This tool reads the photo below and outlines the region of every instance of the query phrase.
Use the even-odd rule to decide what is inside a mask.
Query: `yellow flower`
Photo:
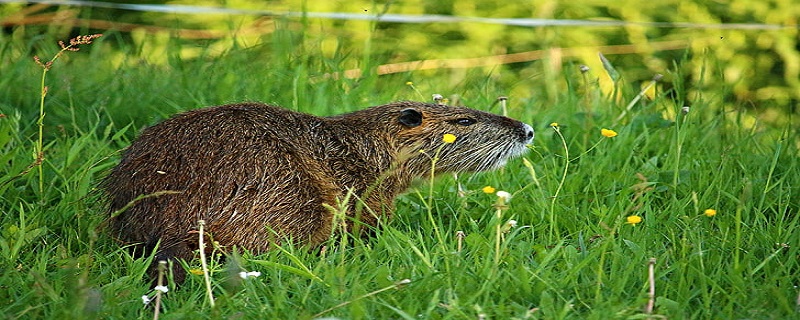
[[[413,82],[409,81],[405,83],[407,86],[412,86],[413,84]]]
[[[497,190],[494,187],[490,186],[486,186],[482,188],[482,191],[487,194],[491,194],[495,192]]]
[[[617,132],[616,132],[613,130],[603,128],[602,130],[601,128],[601,134],[606,137],[608,138],[612,138],[616,136],[617,136]]]
[[[203,275],[203,271],[201,269],[193,268],[189,270],[189,274],[190,273],[194,275]]]
[[[641,217],[636,215],[631,215],[633,216],[629,216],[625,219],[628,224],[635,225],[642,222],[642,218]]]
[[[456,136],[452,134],[444,134],[442,139],[444,143],[451,143],[455,142],[456,138]]]
[[[704,211],[704,214],[708,217],[712,217],[716,215],[717,213],[718,212],[714,209],[709,208]]]
[[[552,127],[557,127],[560,125],[556,122],[553,122],[549,125]]]

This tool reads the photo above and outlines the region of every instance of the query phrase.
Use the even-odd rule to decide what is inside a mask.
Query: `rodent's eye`
[[[462,118],[451,121],[451,123],[452,123],[464,126],[468,126],[476,123],[476,120],[469,118]]]

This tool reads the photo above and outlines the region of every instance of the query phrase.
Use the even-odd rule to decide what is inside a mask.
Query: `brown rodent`
[[[136,249],[139,254],[147,254],[159,246],[154,260],[191,259],[198,246],[197,223],[205,219],[205,229],[219,245],[244,248],[256,253],[266,251],[270,244],[291,238],[295,242],[314,246],[331,237],[333,213],[322,204],[334,206],[350,192],[354,195],[349,203],[347,230],[363,223],[362,230],[374,227],[391,216],[395,197],[406,190],[414,179],[430,176],[431,159],[439,151],[434,173],[480,171],[501,167],[509,158],[523,154],[535,133],[530,126],[514,119],[466,108],[416,102],[397,102],[333,117],[319,117],[258,103],[245,103],[206,108],[183,113],[144,130],[126,151],[121,161],[104,180],[103,187],[109,198],[109,212],[116,213],[109,222],[114,237]],[[180,283],[186,275],[182,267],[172,269],[175,281]],[[444,133],[456,136],[454,143],[443,143]]]

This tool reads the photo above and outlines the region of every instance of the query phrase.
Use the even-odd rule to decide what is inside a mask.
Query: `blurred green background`
[[[687,97],[675,97],[683,101],[702,100],[721,110],[735,106],[748,106],[760,119],[780,125],[792,122],[800,95],[800,57],[797,28],[800,7],[792,0],[737,0],[721,2],[673,0],[665,1],[378,1],[143,1],[136,4],[152,4],[156,7],[116,7],[124,1],[99,2],[89,6],[81,6],[9,3],[0,7],[5,38],[30,39],[25,48],[13,47],[5,40],[4,50],[33,51],[56,50],[52,43],[35,42],[37,34],[59,34],[65,39],[75,35],[113,30],[123,31],[116,37],[136,50],[108,50],[102,54],[105,61],[120,66],[130,63],[166,64],[171,59],[202,59],[244,48],[250,52],[254,64],[276,59],[299,60],[309,68],[310,81],[333,76],[357,77],[359,72],[400,73],[396,86],[404,86],[403,75],[418,69],[428,69],[414,74],[418,79],[430,75],[450,74],[450,88],[426,88],[422,81],[414,81],[423,92],[457,92],[469,81],[493,81],[504,91],[496,93],[523,99],[553,100],[569,83],[564,78],[564,69],[586,64],[607,94],[612,94],[614,86],[597,57],[602,51],[621,72],[628,86],[646,83],[656,74],[665,74],[666,91],[675,76],[685,77]],[[479,21],[468,19],[414,23],[414,17],[443,17],[511,18],[507,21]],[[318,17],[327,13],[350,14],[343,18]],[[540,26],[515,26],[511,23],[538,22]],[[531,91],[544,84],[545,92]],[[382,21],[366,20],[382,16]],[[286,38],[294,45],[285,47]]]

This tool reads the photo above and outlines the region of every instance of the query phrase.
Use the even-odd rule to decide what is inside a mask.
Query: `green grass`
[[[780,319],[798,317],[796,301],[800,282],[800,173],[797,128],[757,122],[739,109],[723,110],[698,97],[683,102],[688,90],[703,83],[687,83],[674,70],[664,70],[670,89],[635,105],[620,122],[615,121],[638,92],[624,77],[619,100],[604,95],[592,80],[606,71],[593,69],[585,79],[576,66],[567,66],[559,83],[560,93],[554,97],[510,97],[508,115],[533,125],[537,132],[532,151],[522,158],[495,172],[440,177],[430,190],[426,180],[397,200],[396,217],[373,239],[334,238],[323,253],[288,246],[256,257],[246,253],[229,255],[226,266],[210,260],[215,307],[210,307],[201,275],[190,277],[184,286],[162,295],[161,319],[244,318],[308,319],[318,316],[348,319],[486,318],[580,319],[647,318],[648,260],[655,257],[655,318]],[[496,83],[482,70],[470,70],[455,82],[448,70],[348,80],[314,78],[322,73],[342,70],[347,51],[323,59],[312,49],[288,49],[302,34],[279,30],[271,44],[188,61],[173,55],[165,65],[137,61],[138,53],[114,33],[56,62],[48,75],[49,94],[45,100],[43,186],[40,191],[38,167],[31,167],[37,132],[40,69],[30,57],[50,57],[58,50],[52,38],[0,39],[0,164],[0,316],[9,319],[58,318],[153,318],[154,309],[142,304],[141,295],[152,294],[144,275],[148,261],[132,258],[103,231],[104,210],[97,184],[139,130],[182,110],[244,100],[259,100],[322,116],[403,99],[428,99],[432,93],[458,93],[468,106],[499,113],[493,98],[513,90]],[[487,184],[513,194],[507,208],[497,214],[497,196],[480,191]],[[260,270],[261,277],[239,281],[236,272]],[[600,128],[614,129],[619,135],[610,139],[600,135]],[[644,218],[637,226],[624,223],[630,214]],[[702,214],[707,207],[718,210],[713,218]],[[529,92],[542,92],[547,84],[543,82]],[[509,218],[518,221],[517,227],[506,228]],[[175,43],[167,45],[168,52],[182,49]],[[679,113],[684,104],[692,107],[687,115]],[[405,83],[411,79],[424,97]],[[459,196],[458,183],[467,191]],[[498,226],[505,231],[498,241]]]

